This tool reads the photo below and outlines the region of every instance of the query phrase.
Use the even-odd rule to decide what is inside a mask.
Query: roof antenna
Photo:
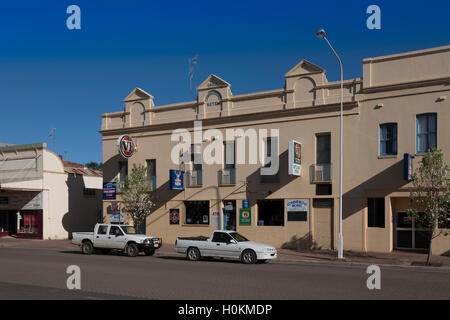
[[[50,133],[49,136],[50,138],[51,136],[52,148],[53,149],[55,149],[55,145],[56,133],[56,128],[52,128]]]
[[[192,90],[192,89],[193,81],[195,86],[196,86],[197,82],[197,65],[198,55],[195,55],[193,58],[188,60],[189,64],[189,76],[190,86],[190,90]]]

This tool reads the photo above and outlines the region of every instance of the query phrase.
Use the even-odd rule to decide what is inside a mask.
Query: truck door
[[[124,249],[124,248],[126,244],[126,239],[125,235],[119,226],[111,226],[109,231],[108,238],[108,248],[115,249]]]
[[[228,233],[222,232],[218,232],[216,231],[213,236],[212,243],[212,250],[211,254],[212,256],[225,257],[232,257],[232,250],[229,246],[230,243],[229,243],[232,238],[231,237]]]
[[[108,225],[99,225],[98,228],[94,234],[94,247],[103,248],[107,248],[108,244]]]

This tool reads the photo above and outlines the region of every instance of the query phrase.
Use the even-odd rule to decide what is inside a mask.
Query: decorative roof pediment
[[[124,102],[128,102],[132,101],[141,100],[153,99],[153,96],[149,94],[143,90],[139,88],[135,88],[124,100]]]
[[[197,88],[197,90],[203,90],[207,89],[220,88],[232,86],[229,83],[217,76],[213,74],[210,74]]]
[[[303,75],[308,74],[312,74],[323,73],[326,71],[325,70],[314,64],[306,60],[301,60],[298,64],[285,74],[285,77],[291,77]]]

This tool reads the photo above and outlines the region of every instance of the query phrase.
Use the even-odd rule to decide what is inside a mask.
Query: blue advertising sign
[[[184,179],[183,181],[184,175],[184,171],[180,170],[170,170],[170,190],[184,190]]]
[[[413,167],[413,163],[412,159],[415,157],[407,153],[404,153],[403,173],[404,179],[404,180],[408,181],[412,181]]]
[[[242,200],[242,207],[245,208],[249,208],[249,200],[245,199],[246,200]]]
[[[103,200],[115,200],[116,198],[116,182],[106,182],[108,183],[103,183]]]

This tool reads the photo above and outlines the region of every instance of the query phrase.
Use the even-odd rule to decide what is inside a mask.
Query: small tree
[[[131,174],[126,177],[121,187],[122,194],[122,198],[124,205],[124,211],[130,218],[133,222],[136,231],[140,225],[146,221],[146,219],[150,214],[153,203],[148,192],[150,187],[150,183],[147,179],[147,171],[146,166],[133,164]]]
[[[450,198],[450,188],[449,167],[444,162],[442,150],[433,148],[425,154],[420,162],[420,166],[413,175],[413,187],[410,191],[410,205],[411,209],[408,210],[408,214],[414,217],[416,222],[422,225],[430,228],[430,238],[427,261],[427,265],[431,264],[432,240],[443,233],[442,230],[438,230],[440,225],[447,226],[447,220],[450,216],[449,208]],[[445,231],[444,236],[448,235]]]

